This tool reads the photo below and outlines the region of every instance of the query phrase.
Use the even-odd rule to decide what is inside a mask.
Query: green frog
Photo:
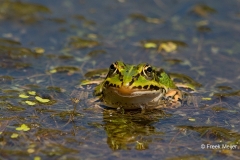
[[[117,61],[110,65],[108,73],[105,79],[95,88],[94,95],[99,96],[101,101],[103,101],[106,106],[113,108],[120,108],[128,110],[135,109],[146,109],[169,108],[176,108],[181,106],[183,97],[181,92],[174,83],[166,72],[162,69],[158,69],[146,63],[141,63],[137,65],[133,65],[127,64],[121,61]]]

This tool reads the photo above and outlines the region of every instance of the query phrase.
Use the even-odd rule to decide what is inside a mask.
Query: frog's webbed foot
[[[177,108],[181,106],[182,105],[183,95],[182,97],[182,92],[180,90],[174,89],[172,89],[168,91],[165,96],[166,104],[166,108]]]

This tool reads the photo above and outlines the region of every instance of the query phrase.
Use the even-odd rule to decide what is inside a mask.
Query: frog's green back
[[[169,88],[174,88],[172,89],[177,88],[176,86],[167,73],[162,70],[158,72],[160,73],[159,77],[160,83],[165,85],[165,86]]]

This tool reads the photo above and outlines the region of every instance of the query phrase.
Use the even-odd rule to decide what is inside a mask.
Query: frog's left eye
[[[152,67],[150,66],[148,66],[146,70],[146,71],[150,73],[151,71],[152,73]]]
[[[143,71],[144,75],[148,77],[151,77],[153,70],[153,68],[151,66],[147,64],[144,68]]]
[[[144,68],[144,71],[147,73],[151,73],[153,70],[151,66],[147,64]]]

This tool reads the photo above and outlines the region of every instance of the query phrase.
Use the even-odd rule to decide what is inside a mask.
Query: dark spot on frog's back
[[[123,77],[120,73],[119,75],[119,80],[122,81],[123,81]]]
[[[122,74],[118,71],[120,70],[116,70],[116,74]]]
[[[159,90],[160,88],[158,86],[150,85],[150,90]]]
[[[129,84],[130,87],[134,82],[134,79],[133,78]]]
[[[132,88],[134,89],[142,89],[142,86],[136,86],[134,87]]]
[[[142,89],[142,86],[138,86],[138,89]]]
[[[137,81],[140,75],[140,74],[137,75],[132,77],[132,79],[130,83],[129,82],[130,87],[135,81]],[[134,88],[136,88],[135,86]],[[137,88],[139,88],[138,86]],[[140,87],[140,89],[141,89],[141,88]]]
[[[116,87],[116,84],[109,83],[111,84],[107,85],[111,87]]]
[[[148,89],[148,85],[146,85],[142,88],[147,89]]]

